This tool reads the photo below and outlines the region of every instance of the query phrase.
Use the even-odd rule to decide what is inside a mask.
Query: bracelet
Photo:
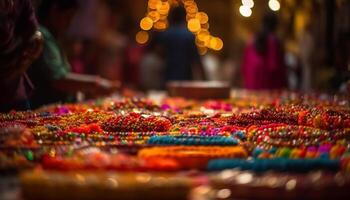
[[[259,147],[254,148],[252,152],[252,156],[255,158],[277,158],[304,159],[312,159],[316,158],[329,159],[338,159],[342,157],[349,152],[350,152],[350,150],[346,148],[346,146],[339,144],[334,145],[328,144],[323,144],[318,147],[312,146],[309,147],[293,148],[284,147],[278,148],[273,147],[267,150],[263,148]]]
[[[145,117],[140,114],[134,113],[129,113],[128,115],[122,116],[120,115],[110,119],[105,122],[104,121],[101,125],[103,130],[111,132],[127,132],[132,131],[145,132],[152,131],[163,132],[169,130],[172,124],[170,120],[164,117],[150,116]]]
[[[166,145],[170,146],[175,145],[196,146],[194,145],[209,146],[234,146],[238,144],[238,142],[236,139],[228,137],[224,137],[216,136],[212,137],[198,136],[153,136],[148,140],[148,144],[153,145]]]
[[[242,170],[251,170],[257,172],[265,172],[271,170],[277,171],[300,172],[307,172],[317,170],[338,171],[341,166],[340,160],[315,159],[295,159],[278,158],[274,159],[257,159],[253,160],[231,159],[221,159],[213,160],[208,163],[207,168],[210,171],[215,171],[229,169],[238,168]]]
[[[246,158],[248,155],[244,148],[240,146],[228,147],[212,146],[208,147],[204,146],[168,146],[166,147],[159,147],[145,148],[139,151],[138,156],[143,158],[152,157],[158,157],[181,158],[194,158],[198,157],[207,158],[217,158],[221,157],[232,158]]]

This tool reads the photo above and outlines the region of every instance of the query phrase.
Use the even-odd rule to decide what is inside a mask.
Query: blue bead
[[[258,147],[257,147],[253,150],[252,155],[253,157],[257,158],[260,154],[264,152],[264,150]]]

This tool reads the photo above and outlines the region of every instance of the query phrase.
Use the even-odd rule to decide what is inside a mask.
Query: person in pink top
[[[251,90],[276,90],[283,89],[287,87],[287,75],[286,68],[284,62],[284,57],[283,48],[280,42],[275,33],[277,26],[278,22],[277,17],[274,13],[267,13],[263,18],[261,30],[257,33],[253,41],[248,44],[245,49],[244,54],[242,66],[242,71],[244,83],[244,88]]]

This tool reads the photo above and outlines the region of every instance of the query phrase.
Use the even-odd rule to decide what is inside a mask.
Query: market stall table
[[[255,92],[233,91],[231,99],[221,100],[194,100],[177,97],[168,97],[157,102],[150,99],[106,98],[75,104],[49,105],[33,111],[21,112],[12,112],[0,115],[0,168],[2,175],[0,189],[2,199],[188,199],[230,199],[234,198],[247,199],[278,199],[282,196],[287,199],[300,198],[305,194],[309,199],[332,197],[343,198],[349,188],[350,152],[349,146],[350,132],[350,110],[349,101],[345,98],[334,98],[330,95],[305,95],[288,92]]]

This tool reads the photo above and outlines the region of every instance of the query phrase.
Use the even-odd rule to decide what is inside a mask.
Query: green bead
[[[291,153],[291,149],[289,148],[282,148],[280,152],[280,157],[289,158],[289,157]]]
[[[34,160],[34,156],[32,151],[28,150],[30,151],[26,151],[25,153],[25,157],[28,159],[26,160],[33,161]]]

